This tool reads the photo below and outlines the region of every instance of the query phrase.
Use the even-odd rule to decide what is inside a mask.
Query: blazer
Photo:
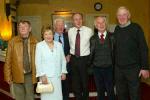
[[[64,41],[64,50],[65,56],[69,55],[70,53],[70,48],[68,36],[68,33],[63,33]]]
[[[54,45],[53,49],[50,49],[46,42],[45,41],[44,39],[43,41],[42,41],[38,43],[37,42],[36,49],[35,57],[36,73],[36,77],[39,77],[45,75],[48,77],[58,77],[62,75],[62,73],[67,73],[66,66],[66,61],[63,50],[62,45],[62,44],[56,41],[54,41]]]

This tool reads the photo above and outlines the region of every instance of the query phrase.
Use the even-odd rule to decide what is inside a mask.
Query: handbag
[[[50,93],[54,91],[54,88],[52,82],[50,82],[47,84],[42,84],[42,82],[38,82],[37,84],[36,91],[38,93]]]

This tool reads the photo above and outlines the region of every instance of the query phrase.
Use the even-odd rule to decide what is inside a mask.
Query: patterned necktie
[[[77,30],[76,40],[75,45],[75,54],[76,56],[80,56],[80,33],[79,35],[80,30]]]
[[[28,47],[28,39],[26,38],[24,39],[23,40],[23,65],[25,73],[29,73],[31,71],[30,66],[29,60]]]
[[[62,45],[61,36],[61,35],[59,35],[59,41]]]
[[[100,43],[103,44],[105,39],[104,40],[104,35],[103,32],[100,36]]]

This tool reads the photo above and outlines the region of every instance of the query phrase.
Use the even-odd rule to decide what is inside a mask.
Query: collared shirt
[[[107,32],[106,31],[102,34],[104,35],[104,40],[106,38]],[[103,33],[98,32],[99,39],[100,37],[101,39],[101,34]]]
[[[86,56],[90,54],[90,39],[93,34],[92,30],[89,28],[85,26],[83,26],[79,29],[80,31],[79,30],[80,38],[80,56]],[[70,52],[73,56],[75,53],[75,46],[77,31],[78,29],[75,27],[71,28],[70,28],[68,32],[68,35],[70,47]]]
[[[64,39],[63,34],[58,34],[60,33],[55,32],[54,37],[54,41],[58,41],[59,43],[59,37],[60,35],[60,39],[62,43],[63,49],[64,47]]]

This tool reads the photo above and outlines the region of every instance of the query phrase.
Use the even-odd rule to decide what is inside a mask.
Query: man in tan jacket
[[[14,37],[8,42],[8,46],[6,59],[4,67],[4,78],[6,82],[10,85],[14,84],[13,85],[15,97],[16,100],[34,100],[34,93],[33,84],[36,83],[35,70],[35,62],[34,64],[35,56],[35,48],[37,41],[30,33],[31,31],[31,26],[30,22],[25,20],[21,20],[18,24],[17,28],[19,33],[18,35]]]

